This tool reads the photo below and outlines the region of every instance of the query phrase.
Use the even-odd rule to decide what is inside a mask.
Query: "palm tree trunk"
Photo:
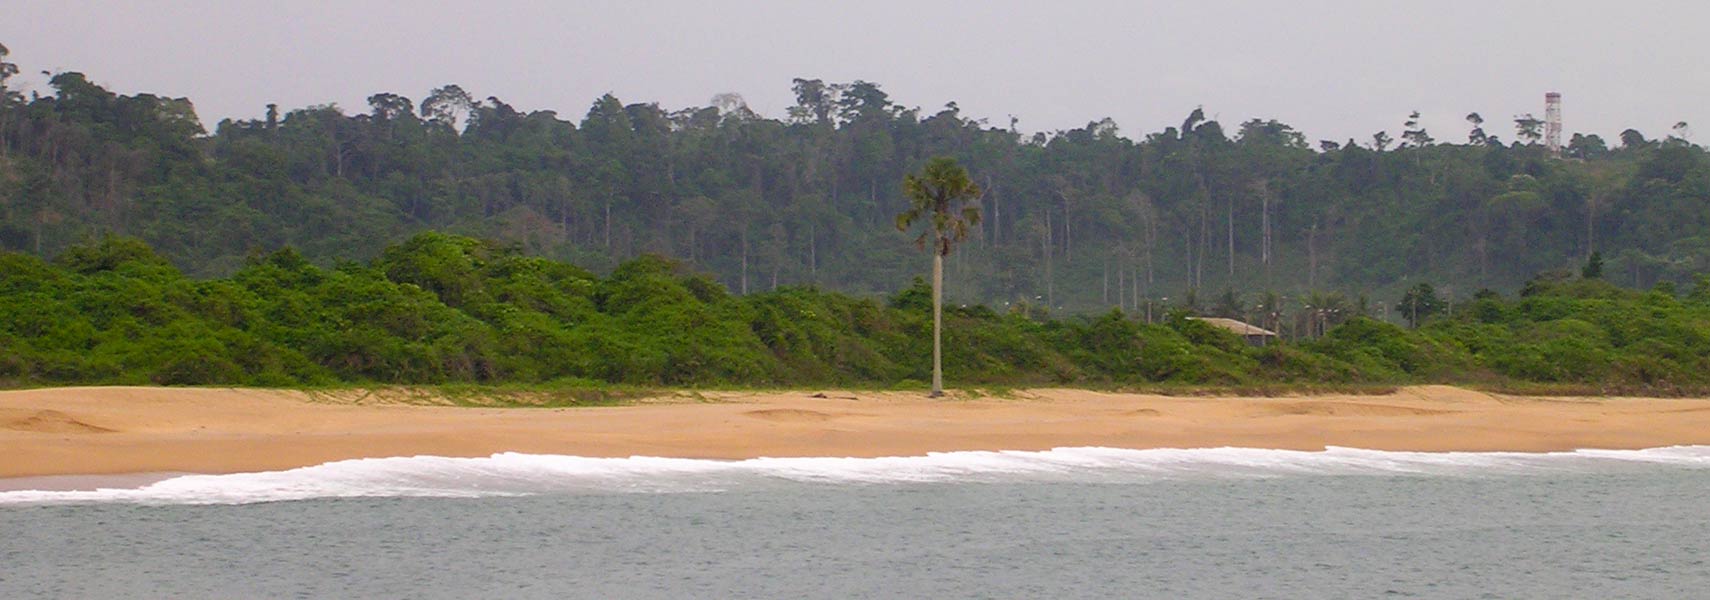
[[[933,368],[931,397],[943,397],[941,337],[942,311],[943,256],[940,252],[934,251],[933,272]]]

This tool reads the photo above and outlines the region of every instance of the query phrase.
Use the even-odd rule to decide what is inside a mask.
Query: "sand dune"
[[[1417,386],[1377,396],[1340,395],[1282,398],[1234,397],[1175,397],[1062,389],[1026,390],[1008,398],[931,400],[918,393],[876,392],[702,393],[696,399],[660,398],[621,407],[558,409],[427,406],[451,401],[414,392],[315,394],[277,390],[103,387],[0,391],[0,477],[161,472],[236,472],[290,468],[349,458],[412,455],[482,456],[505,451],[603,456],[644,455],[713,458],[772,456],[882,456],[958,450],[1037,450],[1063,446],[1104,446],[1134,448],[1235,446],[1310,450],[1332,445],[1390,450],[1543,451],[1583,448],[1631,448],[1710,443],[1710,399],[1542,398],[1497,395],[1446,386]]]

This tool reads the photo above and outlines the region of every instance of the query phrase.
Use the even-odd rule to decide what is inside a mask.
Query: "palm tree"
[[[982,192],[966,170],[950,157],[937,157],[929,160],[920,174],[907,174],[903,182],[904,192],[910,202],[910,208],[896,216],[896,224],[899,231],[907,231],[916,223],[926,221],[929,226],[916,240],[916,245],[922,249],[931,248],[933,256],[933,372],[931,397],[943,396],[941,343],[943,258],[950,254],[954,244],[964,240],[970,228],[978,225],[980,218],[979,204],[967,202],[977,199]]]

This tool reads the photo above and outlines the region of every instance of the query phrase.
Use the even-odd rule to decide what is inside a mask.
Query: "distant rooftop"
[[[1190,317],[1190,319],[1199,320],[1242,336],[1275,337],[1276,333],[1234,319],[1211,317]]]

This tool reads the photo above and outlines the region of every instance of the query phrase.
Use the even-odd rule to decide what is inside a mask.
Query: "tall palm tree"
[[[937,157],[929,160],[920,174],[907,174],[903,182],[904,192],[910,202],[910,208],[896,216],[896,224],[899,231],[907,231],[916,223],[925,222],[929,225],[916,240],[916,245],[923,249],[931,248],[933,257],[933,372],[931,397],[943,396],[941,341],[943,258],[950,254],[953,246],[965,239],[970,228],[980,223],[979,204],[967,202],[977,199],[982,192],[966,170],[950,157]]]

